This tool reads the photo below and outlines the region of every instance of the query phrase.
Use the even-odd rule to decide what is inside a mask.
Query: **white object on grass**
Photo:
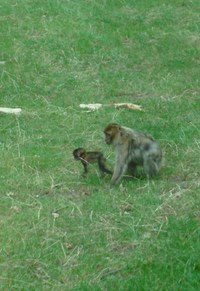
[[[140,105],[139,105],[131,103],[122,103],[106,104],[95,103],[93,104],[79,104],[80,108],[85,109],[89,109],[89,111],[92,111],[97,110],[102,107],[114,107],[118,109],[119,108],[127,108],[133,110],[140,110],[141,112],[142,108]]]
[[[4,113],[13,114],[19,115],[21,113],[22,109],[20,108],[12,108],[0,107],[0,113]]]

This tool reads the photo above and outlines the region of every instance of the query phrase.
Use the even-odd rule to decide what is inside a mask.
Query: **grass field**
[[[200,169],[199,165],[200,149],[200,16],[200,0],[142,0],[84,0],[46,0],[42,1],[18,0],[0,0],[1,20],[0,66],[1,76],[0,107],[22,107],[21,116],[1,114],[0,119],[0,200],[0,290],[182,290],[198,290],[200,282]],[[159,142],[165,153],[165,166],[157,177],[152,180],[123,178],[122,184],[110,189],[110,176],[100,177],[96,166],[91,165],[89,174],[85,179],[81,175],[83,170],[81,164],[73,160],[72,151],[79,145],[91,150],[102,150],[107,158],[108,166],[112,169],[114,162],[113,149],[104,143],[103,128],[112,121],[152,134]],[[79,108],[79,103],[105,103],[130,102],[142,105],[144,111],[136,111],[107,107],[89,113]]]

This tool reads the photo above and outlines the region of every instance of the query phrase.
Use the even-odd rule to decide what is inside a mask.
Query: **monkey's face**
[[[107,132],[105,132],[105,142],[108,144],[112,144],[112,137],[111,133]]]
[[[105,138],[105,142],[108,144],[113,144],[119,131],[120,126],[119,125],[115,123],[112,123],[108,125],[104,130]]]
[[[74,150],[73,153],[74,159],[77,160],[79,159],[79,155],[77,150]]]
[[[84,156],[85,150],[82,148],[78,148],[73,151],[73,155],[75,160],[79,160],[82,156],[83,154]]]

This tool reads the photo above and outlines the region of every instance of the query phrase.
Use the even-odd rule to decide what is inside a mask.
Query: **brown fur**
[[[100,173],[105,173],[112,174],[112,172],[106,168],[105,162],[106,164],[106,159],[101,152],[96,151],[92,151],[88,152],[83,148],[78,148],[73,151],[73,155],[76,160],[80,160],[84,168],[84,175],[88,173],[88,165],[94,163],[98,162],[99,170],[102,172]]]
[[[158,144],[153,137],[149,134],[144,133],[136,131],[130,128],[122,126],[116,123],[109,123],[104,130],[105,138],[105,142],[114,146],[116,154],[116,159],[114,172],[111,180],[111,184],[113,185],[120,181],[121,177],[125,173],[126,169],[133,175],[135,175],[137,166],[141,165],[144,169],[146,176],[149,177],[157,174],[160,169],[162,164],[163,156],[162,152]]]

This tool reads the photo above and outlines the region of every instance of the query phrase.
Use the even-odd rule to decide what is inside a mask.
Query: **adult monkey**
[[[109,123],[104,130],[105,138],[105,143],[113,145],[115,149],[116,159],[115,163],[114,172],[111,180],[111,184],[114,185],[119,182],[127,168],[130,174],[135,175],[137,166],[142,165],[145,173],[148,178],[158,173],[162,165],[163,159],[163,154],[161,148],[152,136],[148,134],[136,131],[130,128],[122,126],[116,123]]]

